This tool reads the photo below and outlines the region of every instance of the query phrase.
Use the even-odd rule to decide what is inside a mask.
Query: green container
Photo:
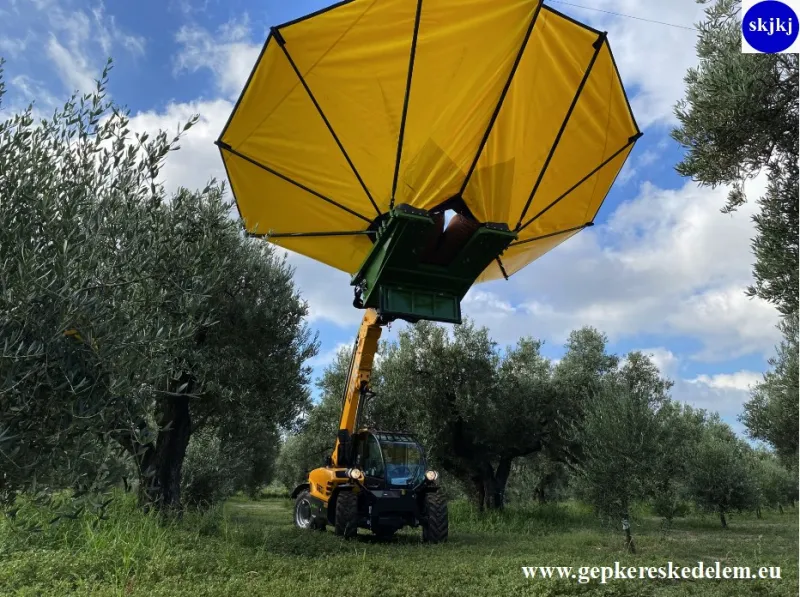
[[[436,265],[420,262],[420,257],[436,224],[428,212],[400,204],[384,218],[377,231],[374,247],[350,283],[356,287],[356,306],[363,308],[374,308],[389,318],[411,321],[426,320],[451,323],[462,323],[460,302],[480,274],[516,239],[516,235],[504,224],[483,224],[478,228],[451,262],[447,265]]]

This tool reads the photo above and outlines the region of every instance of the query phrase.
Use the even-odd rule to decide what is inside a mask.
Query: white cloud
[[[77,7],[75,0],[32,0],[26,4],[27,9],[24,13],[14,7],[14,18],[0,21],[4,25],[0,42],[0,52],[23,60],[40,57],[30,51],[33,46],[40,48],[67,91],[85,93],[93,90],[107,58],[119,47],[134,56],[141,56],[145,50],[145,41],[143,37],[127,33],[118,26],[114,16],[107,15],[102,0],[92,3],[93,7],[87,11]],[[19,37],[19,29],[27,31],[24,37]]]
[[[228,98],[238,97],[256,61],[263,43],[255,44],[249,42],[250,30],[248,16],[244,15],[241,19],[234,19],[220,26],[215,35],[201,27],[194,25],[182,26],[176,35],[176,41],[183,47],[174,60],[174,73],[178,74],[184,71],[194,72],[203,68],[211,70],[214,74],[218,91]]]
[[[583,232],[505,282],[494,282],[473,288],[463,303],[466,314],[489,326],[500,342],[509,342],[523,333],[562,343],[572,329],[592,324],[616,340],[647,333],[695,339],[702,347],[693,357],[702,360],[722,360],[752,353],[770,355],[779,335],[774,326],[779,321],[773,307],[758,299],[749,299],[742,293],[751,280],[750,239],[753,233],[751,217],[757,206],[748,204],[731,217],[718,213],[724,202],[726,189],[708,190],[689,183],[677,190],[663,190],[645,182],[637,197],[620,205],[605,224]]]
[[[7,58],[16,58],[20,56],[25,52],[33,38],[32,32],[28,32],[24,37],[16,37],[6,36],[0,37],[0,56]],[[2,15],[2,11],[0,11],[0,15]]]
[[[47,55],[52,61],[57,70],[58,75],[67,88],[84,93],[91,91],[95,86],[96,72],[89,64],[85,55],[74,47],[69,48],[61,44],[55,35],[51,35],[46,47]]]
[[[670,392],[673,398],[688,404],[695,408],[703,409],[712,413],[717,413],[736,431],[740,434],[744,433],[744,427],[738,421],[738,416],[742,414],[744,405],[750,398],[749,392],[745,389],[741,389],[736,387],[720,386],[697,380],[677,379]],[[699,376],[703,378],[708,378],[708,382],[713,382],[713,378],[718,376]]]
[[[320,368],[324,368],[333,363],[340,351],[351,347],[350,343],[337,343],[335,347],[320,353],[315,357],[309,360],[307,364],[313,367]]]
[[[110,55],[115,44],[117,43],[127,50],[131,54],[137,56],[144,55],[146,41],[143,37],[125,33],[118,27],[114,16],[106,16],[104,4],[101,3],[91,10],[94,17],[94,23],[96,30],[96,36],[105,54]]]
[[[731,374],[701,374],[689,379],[681,376],[679,372],[683,364],[681,358],[670,350],[661,347],[639,350],[649,356],[651,360],[659,369],[662,375],[675,383],[669,392],[672,398],[695,407],[718,413],[738,431],[742,431],[742,427],[737,421],[737,416],[743,412],[743,404],[750,399],[750,388],[763,379],[762,374],[744,369]]]
[[[674,380],[678,374],[679,364],[679,358],[671,351],[662,347],[657,348],[639,349],[639,351],[648,356],[660,371],[662,376]]]
[[[159,130],[163,130],[172,135],[177,132],[179,124],[185,123],[194,115],[199,115],[200,119],[195,126],[185,133],[180,143],[180,150],[171,154],[161,173],[161,179],[167,191],[172,192],[180,186],[191,188],[201,188],[213,178],[226,182],[224,167],[218,150],[214,145],[233,107],[232,103],[223,98],[211,101],[201,101],[188,103],[170,104],[161,112],[152,111],[142,112],[132,115],[130,127],[133,133],[148,132],[153,133]]]
[[[742,370],[732,374],[700,375],[689,381],[694,384],[703,384],[711,388],[719,390],[731,390],[748,391],[755,385],[763,381],[763,375],[752,371]]]
[[[26,75],[17,75],[9,80],[10,85],[16,89],[19,98],[25,105],[35,101],[37,110],[51,110],[59,103],[58,99],[50,93],[46,86],[40,81]],[[42,112],[37,112],[36,117],[44,116]]]

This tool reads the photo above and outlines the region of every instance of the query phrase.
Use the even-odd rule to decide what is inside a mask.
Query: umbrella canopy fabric
[[[535,0],[348,0],[272,29],[249,79],[217,143],[247,232],[352,274],[356,272],[371,248],[370,227],[375,219],[400,203],[430,211],[457,197],[479,222],[506,223],[519,237],[477,280],[483,281],[511,275],[591,224],[640,134],[605,34],[570,18]]]

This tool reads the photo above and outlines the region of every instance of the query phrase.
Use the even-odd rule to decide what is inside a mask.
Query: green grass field
[[[370,595],[390,597],[429,595],[502,596],[512,595],[749,596],[798,596],[798,512],[766,513],[761,521],[750,515],[732,516],[725,531],[714,516],[678,520],[669,532],[663,533],[657,518],[641,517],[634,528],[639,554],[630,556],[623,552],[621,532],[605,528],[587,511],[576,505],[512,508],[503,513],[480,517],[465,503],[451,503],[451,535],[448,543],[433,546],[420,543],[419,532],[405,531],[390,541],[378,541],[363,530],[355,540],[345,541],[328,532],[301,532],[292,527],[291,504],[286,498],[255,501],[233,499],[209,515],[187,515],[183,521],[164,526],[154,518],[139,514],[128,500],[113,508],[110,519],[95,527],[87,520],[43,525],[43,531],[33,534],[16,531],[7,520],[0,523],[0,595],[92,595],[193,596],[270,595],[339,596]],[[521,566],[613,566],[616,560],[624,566],[696,565],[699,559],[711,567],[717,559],[725,566],[781,566],[782,580],[616,580],[579,584],[576,580],[526,579]]]

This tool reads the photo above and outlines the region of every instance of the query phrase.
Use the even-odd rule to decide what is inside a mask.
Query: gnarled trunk
[[[192,383],[189,375],[185,374],[173,384],[182,392],[172,392],[163,399],[159,431],[155,445],[151,444],[146,447],[140,464],[140,503],[146,508],[151,506],[163,511],[180,511],[181,507],[180,491],[182,467],[192,430],[188,396],[183,395],[191,392]]]
[[[480,511],[487,509],[503,509],[505,502],[505,490],[511,469],[512,457],[505,457],[500,459],[496,469],[487,459],[481,462],[471,476],[471,481],[475,489],[475,501]]]

